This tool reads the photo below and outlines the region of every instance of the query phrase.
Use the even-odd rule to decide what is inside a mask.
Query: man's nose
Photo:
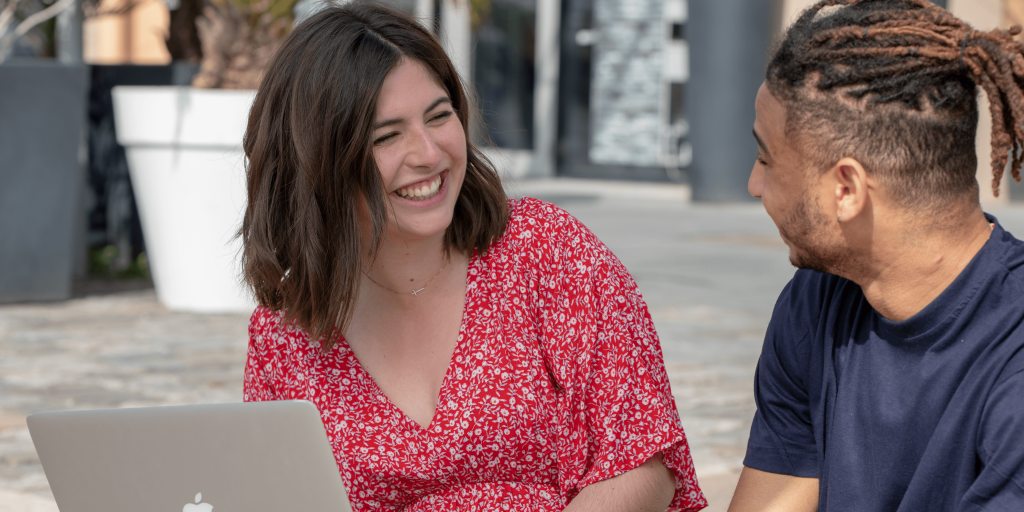
[[[748,192],[753,196],[757,198],[761,198],[763,189],[764,173],[763,167],[759,162],[755,162],[748,181]]]

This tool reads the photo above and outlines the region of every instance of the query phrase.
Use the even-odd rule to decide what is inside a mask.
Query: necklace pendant
[[[426,287],[415,290],[410,293],[414,296],[415,296],[420,292],[426,289],[424,288]]]

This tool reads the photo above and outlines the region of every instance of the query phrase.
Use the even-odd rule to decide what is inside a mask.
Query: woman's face
[[[379,95],[372,133],[372,151],[390,201],[388,236],[406,240],[420,239],[442,234],[451,222],[455,205],[466,171],[467,153],[465,133],[447,92],[420,61],[404,59],[386,78]]]

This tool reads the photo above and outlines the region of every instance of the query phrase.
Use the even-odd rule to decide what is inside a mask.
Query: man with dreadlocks
[[[754,133],[760,152],[749,181],[750,194],[760,198],[788,246],[792,263],[800,268],[777,302],[755,375],[756,412],[732,511],[1024,511],[1024,245],[981,211],[976,173],[977,87],[988,95],[993,121],[993,192],[1007,165],[1018,182],[1024,153],[1024,45],[1013,39],[1022,29],[978,31],[926,0],[823,0],[801,15],[774,51],[756,102]]]

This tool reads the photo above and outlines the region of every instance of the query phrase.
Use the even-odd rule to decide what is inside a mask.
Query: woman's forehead
[[[448,92],[441,84],[433,72],[418,60],[403,58],[389,73],[384,80],[378,100],[376,116],[380,118],[389,117],[402,111],[412,108],[421,108],[434,102],[439,95],[448,96]]]

